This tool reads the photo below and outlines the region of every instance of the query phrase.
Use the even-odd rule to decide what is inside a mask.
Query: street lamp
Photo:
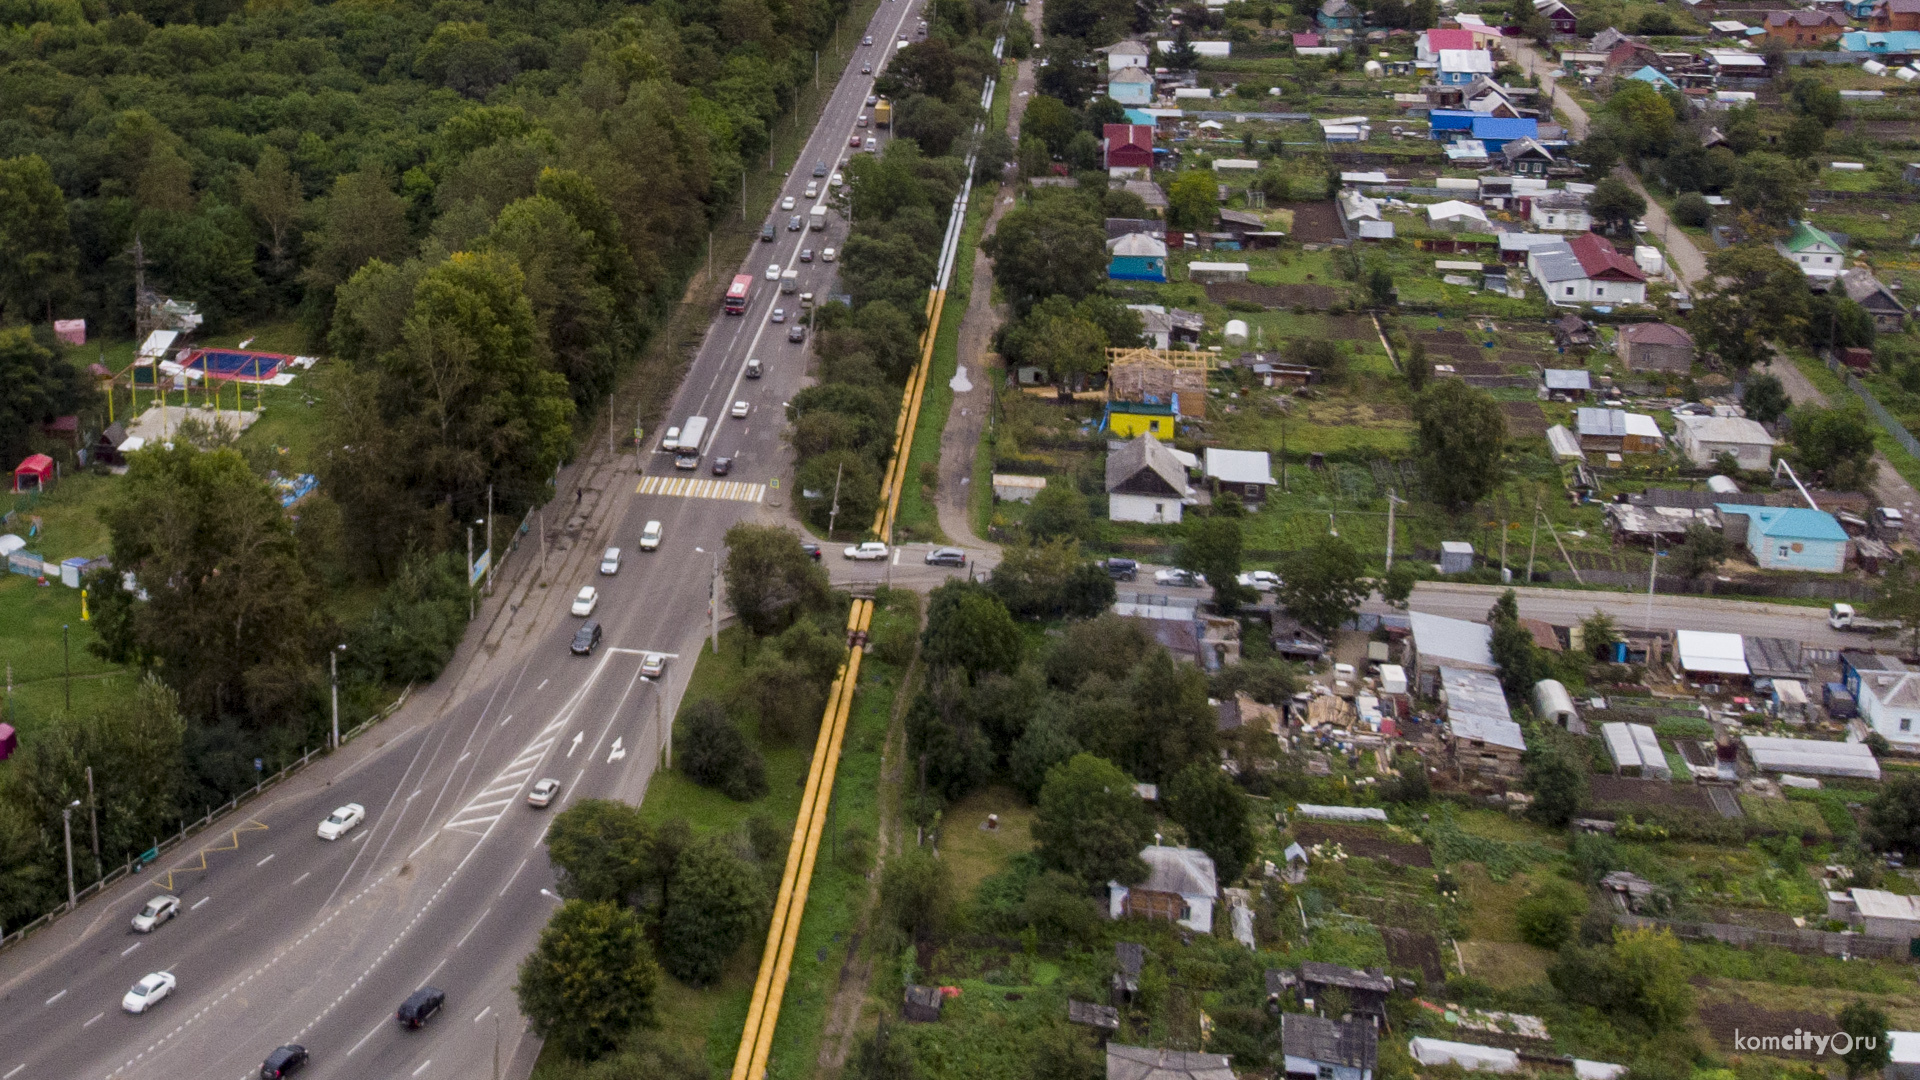
[[[332,724],[331,746],[336,750],[340,744],[337,673],[337,656],[348,647],[343,643],[338,645],[329,655],[330,663],[330,685]]]
[[[71,828],[71,815],[73,810],[81,806],[81,800],[75,799],[67,806],[62,808],[68,885],[69,891],[68,911],[71,912],[77,904],[77,898],[75,890]]]

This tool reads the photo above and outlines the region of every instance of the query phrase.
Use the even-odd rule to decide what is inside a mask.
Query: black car
[[[1137,573],[1138,565],[1136,560],[1123,558],[1108,558],[1103,565],[1112,579],[1118,581],[1134,581]]]
[[[423,986],[407,998],[397,1011],[396,1016],[400,1025],[411,1030],[421,1028],[440,1011],[445,1001],[445,993],[440,989],[430,986]]]
[[[264,1080],[274,1080],[291,1075],[306,1065],[309,1060],[308,1051],[300,1045],[290,1044],[278,1047],[265,1060],[261,1068],[260,1075]]]
[[[802,542],[801,546],[806,553],[816,562],[820,561],[822,557],[822,550],[819,544],[811,542]]]
[[[733,463],[733,458],[725,456],[714,458],[711,469],[714,476],[725,476],[730,473]]]
[[[795,323],[790,326],[788,333],[788,338],[790,342],[796,343],[803,342],[805,335],[805,325],[801,323]]]
[[[792,215],[789,219],[787,227],[788,231],[802,231],[804,228],[804,218],[800,215]]]
[[[746,379],[757,379],[761,377],[763,373],[763,367],[761,361],[757,358],[753,359],[749,359],[746,366],[745,375]]]
[[[819,178],[827,176],[827,165],[823,162],[817,162],[811,175],[815,178]]]
[[[941,547],[933,550],[928,553],[925,559],[926,565],[937,565],[959,567],[964,567],[967,563],[966,553],[961,549],[953,547]]]
[[[768,223],[763,226],[760,239],[764,242],[771,242],[775,239],[776,233],[773,223]]]
[[[590,655],[600,643],[602,636],[602,629],[597,620],[588,620],[579,627],[571,643],[571,652],[575,655]]]

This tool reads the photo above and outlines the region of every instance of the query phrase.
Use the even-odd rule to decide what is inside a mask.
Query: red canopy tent
[[[26,490],[37,490],[44,491],[52,482],[54,475],[54,462],[48,455],[36,453],[23,460],[14,470],[13,491],[17,493]],[[23,488],[22,484],[23,478],[32,478],[34,482],[33,489]]]

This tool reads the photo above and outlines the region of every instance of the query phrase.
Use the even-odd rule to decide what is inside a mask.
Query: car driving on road
[[[176,979],[172,974],[165,972],[155,972],[145,976],[131,988],[123,998],[122,1007],[126,1012],[137,1015],[142,1013],[169,995],[176,987]]]
[[[150,899],[138,914],[132,918],[132,927],[136,932],[150,933],[160,924],[170,920],[179,913],[180,901],[176,896],[162,894]]]
[[[793,211],[796,207],[796,198],[790,195],[783,198],[779,207],[784,211]]]
[[[396,1011],[397,1022],[403,1027],[410,1029],[421,1028],[440,1011],[445,1002],[445,992],[431,986],[423,986],[411,994]]]
[[[288,1044],[276,1048],[264,1061],[260,1071],[261,1080],[279,1080],[292,1074],[305,1066],[309,1061],[309,1053],[304,1047],[296,1044]]]
[[[730,474],[733,463],[733,458],[728,456],[718,456],[713,461],[711,468],[712,474],[716,476],[725,476]]]
[[[592,586],[583,586],[577,594],[571,605],[571,615],[583,617],[591,615],[596,608],[599,597],[597,590]]]
[[[561,784],[557,779],[543,778],[530,789],[527,800],[530,806],[543,808],[549,806],[560,790]]]
[[[772,310],[770,317],[770,322],[775,323],[785,323],[787,314],[784,308],[777,307]]]
[[[597,620],[590,619],[577,629],[570,646],[571,652],[575,655],[590,655],[601,642],[602,630]]]
[[[599,569],[600,575],[617,575],[620,565],[621,557],[621,550],[617,547],[610,547],[605,550]]]
[[[666,668],[668,658],[663,654],[657,653],[646,653],[643,659],[640,670],[641,677],[651,679],[657,679],[663,676]]]
[[[749,415],[750,407],[748,402],[744,400],[738,400],[733,403],[730,412],[731,416],[735,418],[745,418]]]
[[[869,541],[853,546],[846,547],[843,553],[845,559],[861,561],[873,561],[886,559],[890,551],[885,543],[877,541]]]
[[[1202,587],[1207,584],[1204,576],[1185,569],[1171,568],[1157,571],[1154,576],[1155,584],[1163,586],[1194,587]]]
[[[1263,592],[1277,589],[1281,585],[1281,580],[1278,575],[1271,571],[1261,570],[1256,570],[1238,574],[1237,579],[1238,585],[1256,589]]]
[[[966,565],[967,559],[966,554],[962,549],[954,547],[940,547],[932,550],[925,556],[926,565],[936,565],[962,567]]]
[[[646,551],[656,550],[660,545],[664,528],[659,520],[649,520],[643,527],[640,543],[641,550]]]
[[[363,805],[355,803],[349,803],[338,808],[318,826],[317,836],[324,840],[335,840],[355,828],[364,820],[365,812]]]
[[[805,336],[805,326],[801,323],[794,323],[789,327],[788,334],[788,340],[792,343],[798,343],[803,341]]]

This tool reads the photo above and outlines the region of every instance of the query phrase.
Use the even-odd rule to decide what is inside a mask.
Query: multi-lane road
[[[708,627],[708,580],[726,528],[741,520],[782,521],[773,481],[787,471],[783,406],[806,382],[809,350],[768,319],[773,307],[797,308],[764,274],[769,262],[800,270],[799,290],[829,295],[836,266],[818,260],[823,247],[844,247],[846,223],[836,208],[825,231],[786,231],[787,217],[811,208],[804,195],[816,161],[840,172],[854,132],[884,141],[887,133],[857,126],[878,72],[921,17],[915,0],[886,0],[864,30],[875,44],[855,51],[782,193],[796,197],[796,211],[772,211],[776,241],[754,244],[739,271],[756,279],[746,315],[716,315],[666,421],[710,417],[700,470],[678,471],[650,438],[636,474],[604,466],[588,542],[548,552],[543,567],[493,611],[494,633],[474,634],[442,681],[387,722],[74,915],[0,956],[0,1080],[257,1077],[262,1059],[279,1044],[301,1043],[313,1056],[304,1076],[419,1078],[525,1076],[536,1050],[511,992],[517,969],[557,901],[541,840],[550,817],[581,797],[640,799],[662,756],[666,730]],[[844,563],[829,549],[836,580],[877,580],[896,573],[921,584],[967,571],[926,568],[920,548],[885,563]],[[570,655],[569,598],[584,583],[597,585],[604,644],[589,658]],[[431,983],[447,992],[446,1010],[423,1030],[402,1031],[393,1011],[413,989]],[[170,971],[179,989],[141,1016],[121,1012],[121,997],[143,974]],[[142,936],[128,922],[151,895],[178,895],[181,916]],[[316,826],[337,805],[363,805],[366,821],[338,841],[319,840]],[[564,785],[553,807],[529,807],[526,791],[542,777]],[[598,575],[599,550],[611,544],[626,552],[618,575]],[[639,674],[645,652],[668,654],[666,674],[656,683]],[[662,522],[660,550],[638,551],[641,525]],[[715,456],[734,459],[728,478],[710,475]],[[764,378],[744,378],[748,358],[762,360]],[[745,418],[730,416],[733,401],[747,402]]]

